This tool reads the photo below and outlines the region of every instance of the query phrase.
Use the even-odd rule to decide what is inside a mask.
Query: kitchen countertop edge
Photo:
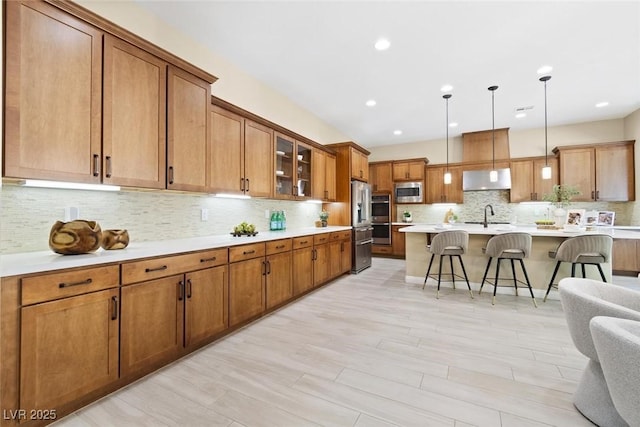
[[[490,224],[488,228],[484,228],[481,224],[456,224],[450,227],[444,227],[434,224],[418,224],[410,225],[405,226],[397,231],[408,233],[437,233],[446,230],[466,230],[469,234],[484,235],[492,235],[510,232],[526,232],[530,234],[534,237],[573,237],[579,235],[602,234],[609,234],[615,239],[631,239],[640,240],[640,232],[636,229],[632,228],[602,227],[592,231],[581,230],[577,232],[569,232],[562,230],[557,230],[537,229],[534,224],[530,226],[526,225],[511,226],[507,224]]]
[[[230,234],[224,235],[216,235],[159,241],[133,242],[126,249],[114,250],[106,250],[100,249],[93,253],[77,255],[62,255],[49,251],[28,252],[0,255],[0,277],[7,277],[60,270],[72,268],[97,266],[103,264],[119,263],[161,256],[167,256],[197,251],[264,242],[282,239],[340,231],[352,230],[351,226],[330,226],[321,228],[310,227],[291,230],[259,232],[256,236],[248,237],[235,237]]]

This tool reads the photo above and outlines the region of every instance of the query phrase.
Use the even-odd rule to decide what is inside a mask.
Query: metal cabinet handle
[[[201,259],[200,260],[201,263],[210,262],[212,262],[216,260],[217,258],[218,257],[214,256],[213,257]]]
[[[301,241],[300,244],[306,244],[309,242],[305,240],[306,241]]]
[[[187,297],[189,300],[192,296],[192,283],[191,279],[187,279]]]
[[[595,200],[595,191],[591,191],[591,199],[594,200]]]
[[[267,260],[266,262],[267,270],[266,274],[268,275],[272,273],[271,272],[270,261]]]
[[[248,178],[245,179],[246,183],[246,192],[249,192],[250,190],[250,179]]]
[[[111,160],[111,156],[106,156],[105,161],[106,159],[106,171],[105,175],[108,179],[109,178],[112,176],[112,169]]]
[[[179,293],[178,296],[178,300],[181,301],[184,299],[185,287],[185,285],[183,281],[179,281],[178,286]]]
[[[174,170],[173,166],[169,166],[169,184],[173,184],[174,182]]]
[[[146,268],[145,271],[146,273],[153,272],[162,271],[167,269],[168,268],[167,265],[162,265],[162,266],[154,268]]]
[[[595,195],[595,199],[598,200],[599,198],[599,190],[596,190]]]
[[[112,300],[112,309],[111,320],[116,320],[118,317],[118,298],[117,296],[113,296],[111,300]]]
[[[100,173],[100,164],[99,160],[100,156],[98,154],[94,154],[93,157],[93,167],[94,171],[93,172],[93,176],[97,177]]]
[[[245,178],[241,178],[240,187],[240,191],[244,192],[245,191],[245,187],[244,182],[245,182]]]
[[[286,247],[286,245],[282,244],[284,245],[278,245],[277,244],[276,249],[282,249]]]
[[[66,282],[59,283],[59,288],[64,288],[82,285],[92,284],[92,279],[90,278],[87,279],[82,281],[77,282],[65,283]]]
[[[255,253],[255,250],[252,250],[248,251],[243,251],[243,255],[247,255]]]

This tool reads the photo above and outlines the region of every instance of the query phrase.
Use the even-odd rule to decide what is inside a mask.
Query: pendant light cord
[[[498,86],[491,86],[487,89],[492,92],[492,165],[494,171],[495,169],[495,111],[494,96],[495,92],[498,88]]]
[[[549,80],[550,76],[546,76],[549,78],[542,78],[544,83],[544,97],[545,107],[544,111],[545,125],[545,166],[548,166],[548,149],[547,140],[548,142],[547,131],[548,127],[547,120],[547,81]]]

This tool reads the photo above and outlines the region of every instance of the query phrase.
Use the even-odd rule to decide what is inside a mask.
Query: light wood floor
[[[359,274],[346,276],[261,320],[59,421],[55,426],[266,426],[270,427],[329,426],[381,427],[386,426],[572,426],[592,426],[572,405],[572,395],[586,361],[570,341],[560,302],[551,300],[534,308],[530,298],[500,295],[493,307],[489,291],[472,300],[466,290],[444,288],[438,301],[434,289],[404,283],[404,261],[374,258],[373,267]]]

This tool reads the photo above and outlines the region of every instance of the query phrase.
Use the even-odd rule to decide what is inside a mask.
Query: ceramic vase
[[[90,253],[95,251],[100,247],[102,239],[102,234],[100,226],[96,221],[78,220],[66,222],[57,221],[51,229],[49,239],[49,246],[54,252],[65,255],[70,255]]]

